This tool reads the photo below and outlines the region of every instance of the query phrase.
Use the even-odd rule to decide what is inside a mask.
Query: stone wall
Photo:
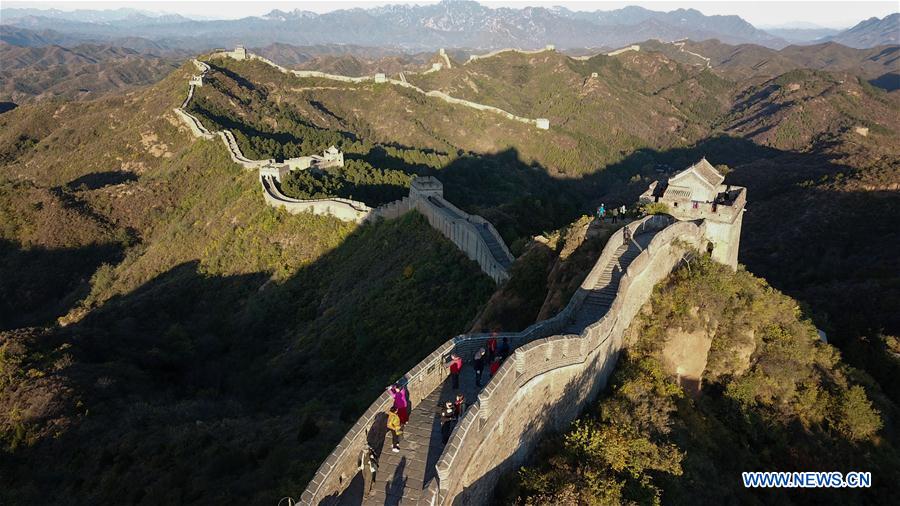
[[[492,225],[479,216],[472,216],[457,208],[442,198],[442,190],[438,191],[436,202],[409,197],[385,205],[375,210],[361,202],[338,198],[314,199],[305,200],[288,197],[279,190],[276,181],[280,181],[285,172],[285,167],[300,166],[300,160],[321,160],[323,166],[342,163],[342,158],[332,160],[327,152],[321,157],[303,157],[288,160],[283,164],[275,164],[275,160],[253,160],[244,156],[232,132],[227,130],[216,131],[225,145],[233,162],[249,170],[259,170],[264,199],[268,205],[283,208],[293,214],[307,212],[319,215],[328,215],[342,220],[360,223],[376,218],[393,219],[398,217],[412,209],[417,209],[428,218],[429,222],[453,242],[471,259],[478,262],[483,271],[499,284],[509,278],[508,268],[514,259],[499,234]],[[207,130],[198,119],[184,110],[193,96],[194,86],[190,86],[188,95],[181,108],[175,109],[175,113],[187,124],[194,136],[211,139],[216,135]],[[498,262],[484,238],[476,227],[493,238],[502,253]]]
[[[472,473],[465,470],[465,466],[477,466],[481,464],[469,462],[484,442],[483,438],[473,438],[478,430],[468,431],[472,427],[484,427],[482,420],[492,422],[491,431],[518,419],[541,418],[541,411],[523,413],[503,403],[514,402],[513,393],[528,399],[528,389],[520,389],[516,379],[527,372],[533,382],[529,388],[550,382],[568,372],[552,372],[563,367],[569,359],[589,349],[580,340],[577,349],[572,344],[577,336],[558,336],[608,264],[615,259],[615,251],[623,240],[621,229],[611,237],[592,270],[565,308],[552,318],[535,323],[522,332],[499,334],[508,338],[515,352],[504,364],[460,422],[438,463],[438,478],[429,483],[427,492],[431,491],[430,504],[451,503],[450,487],[458,488],[453,480],[471,479]],[[357,472],[358,460],[367,443],[366,436],[375,423],[385,423],[378,417],[392,405],[392,398],[385,391],[364,413],[321,466],[300,498],[299,505],[332,505]],[[448,373],[446,365],[452,352],[467,357],[483,346],[490,336],[486,334],[469,334],[454,337],[441,345],[396,382],[408,386],[413,404],[417,404],[444,381]],[[659,237],[677,225],[678,229],[665,235],[679,237],[685,226],[700,228],[693,224],[681,223],[667,227],[672,221],[666,216],[651,216],[628,225],[634,235],[660,229]],[[620,300],[614,303],[609,313],[627,308],[639,309],[643,302],[626,304]],[[647,251],[661,253],[660,243],[654,239]],[[639,271],[629,268],[622,282],[629,277],[637,278]],[[562,354],[555,362],[542,362],[538,357],[549,357]],[[643,252],[631,265],[649,261]],[[599,380],[589,390],[594,393],[603,386]],[[615,362],[611,357],[603,365],[611,370]],[[505,445],[514,447],[519,441],[514,437]],[[558,423],[566,419],[564,412],[554,418]],[[546,343],[551,343],[553,353],[546,355]],[[492,459],[489,455],[478,454],[479,458]],[[509,448],[496,448],[504,453]],[[594,355],[600,354],[600,346]]]
[[[506,48],[479,55],[470,55],[466,63],[467,64],[483,59],[493,57],[506,52],[513,52],[528,55],[541,53],[547,51],[554,51],[555,47],[552,45],[548,45],[543,48],[536,50],[525,50],[514,48]]]
[[[415,209],[425,216],[431,225],[449,239],[471,259],[477,262],[483,271],[498,283],[505,282],[509,277],[509,268],[514,258],[493,225],[480,216],[467,214],[443,198],[442,184],[432,177],[414,179],[410,193],[410,208]],[[426,193],[418,188],[427,183],[430,189]],[[493,252],[487,240],[496,244]]]
[[[535,340],[518,347],[488,384],[457,426],[437,465],[437,477],[427,487],[427,504],[488,504],[499,476],[520,467],[545,432],[563,430],[603,388],[614,367],[623,344],[623,334],[652,292],[654,285],[666,277],[687,252],[676,240],[701,249],[705,241],[703,226],[688,222],[678,222],[657,233],[645,251],[632,261],[620,283],[617,295],[607,315],[587,328],[581,335],[556,335]],[[613,235],[604,251],[621,244],[622,236],[620,231]],[[603,264],[601,256],[591,275]]]
[[[208,131],[197,118],[180,108],[177,108],[173,110],[180,119],[187,125],[195,137],[207,139],[214,139],[215,135]]]
[[[232,160],[246,169],[257,169],[266,165],[274,163],[275,159],[259,160],[253,160],[244,156],[232,132],[228,130],[222,130],[217,132],[223,140],[229,152],[229,154]]]
[[[304,200],[289,198],[279,191],[271,176],[265,175],[260,178],[265,202],[274,207],[282,207],[290,213],[295,214],[306,212],[318,215],[328,215],[342,220],[360,223],[368,220],[373,213],[373,209],[362,203],[347,199],[336,198]]]

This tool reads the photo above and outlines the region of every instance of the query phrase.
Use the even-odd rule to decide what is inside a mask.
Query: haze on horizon
[[[775,0],[739,1],[693,1],[661,0],[646,2],[595,1],[589,0],[533,0],[529,1],[484,1],[478,2],[491,8],[508,7],[514,8],[559,6],[578,11],[608,11],[630,6],[638,6],[657,11],[670,11],[680,9],[695,9],[706,15],[737,15],[759,28],[793,27],[802,28],[847,28],[871,17],[883,17],[898,11],[898,3],[889,1],[830,1],[796,0],[784,2]],[[195,19],[235,19],[252,16],[261,16],[274,9],[289,11],[297,9],[323,13],[341,9],[366,8],[396,4],[424,5],[438,3],[434,1],[359,1],[355,0],[303,1],[222,2],[213,0],[195,0],[184,2],[143,0],[123,1],[38,0],[34,1],[9,1],[3,3],[6,8],[26,8],[71,10],[106,10],[129,8],[155,13],[173,13]],[[768,5],[760,9],[760,3]]]

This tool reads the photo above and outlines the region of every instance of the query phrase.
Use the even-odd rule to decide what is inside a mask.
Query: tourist
[[[389,411],[387,422],[387,429],[391,431],[392,435],[392,452],[399,452],[399,446],[400,436],[402,433],[402,427],[400,421],[400,417],[398,414],[398,409],[396,406],[392,406]]]
[[[450,355],[450,361],[449,365],[448,365],[452,383],[452,389],[459,389],[459,376],[463,363],[462,359],[456,353]]]
[[[495,376],[501,364],[501,360],[499,356],[498,356],[494,358],[494,360],[490,365],[489,369],[490,377],[491,377]]]
[[[454,402],[454,406],[455,412],[457,418],[461,417],[464,413],[465,409],[465,398],[462,393],[458,393]]]
[[[375,450],[371,445],[367,445],[365,450],[361,453],[358,468],[363,473],[368,465],[370,476],[368,490],[370,494],[374,491],[373,484],[374,486],[378,465],[378,456]]]
[[[481,380],[484,367],[484,358],[486,354],[486,350],[483,347],[475,352],[473,363],[473,366],[475,374],[475,381],[476,387],[481,387]]]
[[[508,338],[504,336],[498,350],[498,355],[501,360],[505,360],[509,356],[511,349]]]
[[[614,207],[611,212],[612,220],[611,220],[613,224],[617,223],[617,221],[619,213],[619,209]]]
[[[626,226],[624,227],[623,228],[623,243],[624,245],[628,245],[630,243],[631,239],[631,232],[630,227]]]
[[[626,206],[623,204],[619,209],[622,220],[624,221],[626,217]]]
[[[453,402],[447,401],[440,413],[442,444],[446,445],[455,426],[457,418]]]
[[[405,425],[407,423],[409,416],[407,397],[405,389],[398,384],[394,384],[388,389],[393,399],[393,406],[397,408],[397,412],[399,417],[401,426]]]
[[[493,360],[496,355],[497,351],[497,335],[498,333],[495,329],[491,334],[487,341],[486,345],[487,351],[487,361],[490,362]]]
[[[604,219],[606,212],[605,206],[602,202],[601,204],[597,210],[597,217],[600,222],[604,221]]]

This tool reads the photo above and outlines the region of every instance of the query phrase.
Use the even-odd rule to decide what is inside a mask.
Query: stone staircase
[[[617,294],[620,280],[628,266],[644,249],[652,238],[652,234],[644,234],[638,236],[627,244],[622,244],[614,253],[616,260],[609,263],[602,272],[597,281],[586,296],[580,308],[571,322],[565,329],[565,333],[572,334],[580,334],[586,327],[599,320],[605,315],[611,306]]]

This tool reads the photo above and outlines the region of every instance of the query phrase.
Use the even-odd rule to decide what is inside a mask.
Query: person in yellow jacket
[[[392,406],[388,412],[387,427],[392,432],[392,445],[393,443],[392,452],[399,452],[399,444],[400,436],[402,433],[402,429],[398,412],[398,408],[396,406]]]

